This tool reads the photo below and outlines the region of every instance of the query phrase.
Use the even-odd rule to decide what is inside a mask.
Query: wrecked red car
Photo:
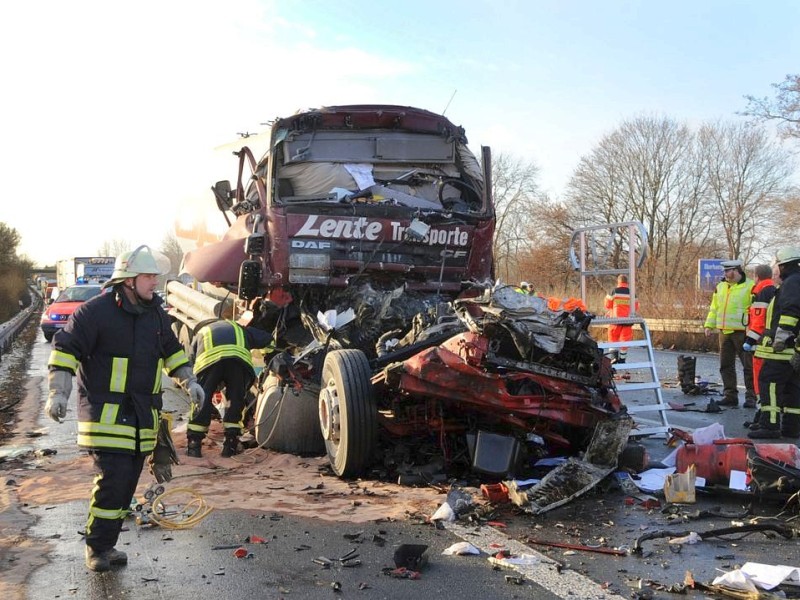
[[[277,348],[260,380],[254,415],[255,438],[264,447],[302,454],[326,451],[336,474],[351,478],[373,467],[394,472],[431,463],[447,469],[458,465],[498,476],[514,470],[531,454],[584,448],[596,423],[623,410],[611,382],[611,370],[587,332],[591,316],[579,310],[549,310],[546,301],[493,283],[492,238],[495,224],[489,148],[483,148],[480,162],[467,146],[465,131],[442,116],[412,107],[357,105],[306,111],[273,122],[268,153],[258,161],[247,146],[238,151],[239,171],[235,186],[223,180],[214,186],[215,200],[230,226],[223,239],[188,252],[183,268],[197,283],[192,287],[172,281],[166,289],[176,332],[185,344],[202,321],[252,310],[253,324],[273,333]]]

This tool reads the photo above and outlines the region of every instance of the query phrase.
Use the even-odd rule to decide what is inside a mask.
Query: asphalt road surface
[[[664,598],[671,596],[657,587],[681,583],[689,570],[697,581],[709,582],[719,573],[748,561],[799,566],[796,542],[754,535],[741,540],[722,540],[672,547],[663,540],[648,541],[642,556],[617,555],[547,546],[531,541],[625,550],[643,533],[660,529],[704,531],[731,525],[732,518],[690,519],[692,511],[717,507],[730,514],[750,512],[770,516],[779,512],[781,506],[752,503],[751,496],[699,495],[697,505],[683,507],[676,516],[662,513],[660,508],[626,501],[627,495],[607,480],[591,492],[560,508],[533,518],[510,505],[498,505],[493,518],[501,527],[460,521],[443,530],[419,521],[382,521],[366,524],[339,523],[291,517],[269,510],[217,510],[193,529],[171,531],[128,523],[119,546],[130,554],[130,565],[104,574],[90,573],[83,564],[81,531],[85,521],[86,502],[21,507],[37,520],[27,535],[48,541],[49,562],[31,574],[20,599],[190,598],[204,592],[222,600],[248,598],[582,598],[630,598],[647,591]],[[729,408],[720,414],[666,411],[635,415],[642,425],[663,424],[691,431],[716,421],[723,425],[728,438],[745,435],[744,423],[753,411]],[[686,397],[677,389],[677,353],[658,351],[655,356],[664,401],[695,402],[695,408],[705,407],[708,397]],[[417,580],[396,578],[384,572],[394,567],[394,552],[402,544],[427,544],[428,563]],[[62,458],[76,452],[73,432],[51,428],[51,434],[34,442],[40,447],[56,447]],[[45,391],[45,365],[49,347],[40,336],[34,344],[30,378],[38,378],[42,405]],[[516,568],[495,568],[487,559],[500,546],[516,554],[531,554],[533,564]],[[697,355],[697,375],[714,385],[719,382],[717,355]],[[441,551],[459,541],[468,541],[483,550],[480,556],[442,556]],[[652,461],[659,461],[671,452],[662,436],[642,439]],[[244,544],[253,557],[237,560],[230,549],[214,547],[238,545],[247,534],[265,538],[264,544]],[[632,406],[655,402],[653,392],[631,392],[632,397],[623,399]],[[629,363],[645,361],[643,349],[630,349]],[[361,564],[348,566],[338,558],[356,553]],[[642,375],[632,370],[628,382],[641,380]],[[688,597],[702,597],[701,592],[690,590]]]

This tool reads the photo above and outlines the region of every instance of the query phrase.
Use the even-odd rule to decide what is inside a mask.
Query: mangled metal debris
[[[596,428],[588,449],[582,459],[572,457],[549,473],[537,484],[526,490],[519,490],[514,481],[506,482],[511,500],[530,514],[540,514],[562,505],[586,493],[616,469],[618,457],[626,444],[633,422],[630,417],[625,416],[617,419],[600,422]]]
[[[576,454],[585,448],[597,424],[626,412],[614,388],[611,366],[587,331],[593,315],[576,306],[568,311],[561,302],[553,309],[544,298],[521,294],[506,285],[474,285],[455,300],[368,282],[341,291],[328,309],[301,315],[316,339],[296,358],[275,358],[270,366],[270,378],[284,386],[296,386],[299,381],[317,399],[318,409],[288,420],[291,432],[276,432],[281,439],[298,439],[301,428],[320,428],[333,472],[342,477],[358,476],[381,462],[387,475],[409,484],[429,484],[444,470],[451,474],[468,471],[500,478],[525,471],[536,459],[553,454]],[[281,406],[281,413],[300,409],[301,401]],[[439,456],[442,470],[427,469]],[[285,395],[279,390],[270,397],[276,402]],[[274,435],[273,423],[267,420],[268,433]],[[267,438],[256,428],[260,444]]]

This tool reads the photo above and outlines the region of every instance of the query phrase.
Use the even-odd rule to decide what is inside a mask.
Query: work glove
[[[748,352],[753,352],[755,348],[755,346],[748,342],[745,342],[742,347],[743,351]]]
[[[198,407],[202,406],[205,399],[205,395],[202,387],[198,382],[192,370],[188,365],[184,365],[175,370],[173,374],[173,379],[189,396],[192,403]]]
[[[49,392],[45,407],[45,411],[54,421],[61,422],[66,416],[68,400],[72,387],[72,374],[64,370],[53,370],[49,372],[48,381]]]
[[[796,374],[800,375],[800,349],[795,348],[795,352],[790,360],[790,363],[793,369]]]
[[[773,343],[773,350],[778,353],[783,352],[790,343],[790,339],[793,343],[793,335],[792,331],[778,327],[775,333],[775,337]]]
[[[159,423],[155,449],[148,459],[149,469],[159,483],[169,482],[172,478],[172,465],[180,464],[176,450],[169,429],[169,425],[167,420],[162,418]]]

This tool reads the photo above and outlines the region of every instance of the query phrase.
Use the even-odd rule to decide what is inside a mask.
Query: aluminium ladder
[[[644,347],[647,353],[646,361],[612,364],[615,374],[621,371],[646,373],[647,382],[615,382],[615,388],[630,414],[634,416],[644,413],[657,413],[658,420],[649,419],[631,431],[630,436],[656,435],[666,437],[670,429],[666,411],[671,409],[664,401],[656,367],[651,335],[645,319],[636,314],[636,268],[641,266],[646,256],[647,234],[642,224],[638,222],[626,222],[586,227],[575,230],[570,246],[570,257],[574,268],[580,272],[582,301],[587,305],[587,277],[627,275],[630,292],[630,316],[622,318],[600,317],[593,319],[592,324],[598,326],[616,324],[638,326],[643,331],[644,339],[625,342],[598,342],[598,347],[604,350],[625,347]],[[624,267],[614,267],[611,256],[618,256]],[[578,252],[574,252],[577,244]]]

